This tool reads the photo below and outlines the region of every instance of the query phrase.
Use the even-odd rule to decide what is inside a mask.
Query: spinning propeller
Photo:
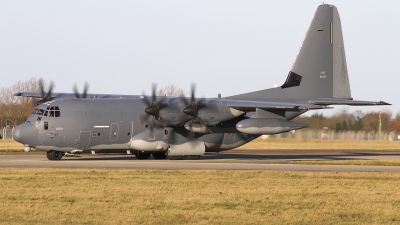
[[[83,93],[81,95],[78,91],[78,89],[76,83],[75,84],[73,87],[73,90],[76,98],[87,98],[87,93],[89,86],[90,85],[86,82],[85,81]]]
[[[167,125],[167,121],[163,119],[160,115],[160,111],[164,106],[165,97],[160,98],[162,99],[157,100],[156,91],[157,85],[153,82],[152,89],[152,95],[151,99],[147,98],[144,94],[142,99],[147,106],[147,108],[143,111],[145,111],[147,115],[144,115],[140,116],[140,120],[142,124],[146,124],[152,132],[150,135],[153,134],[154,136],[156,127],[155,120],[162,123],[164,127],[164,129]],[[153,116],[152,120],[152,123],[147,123],[149,116]]]
[[[41,94],[42,99],[38,101],[37,102],[38,105],[51,100],[52,98],[52,91],[54,87],[54,83],[51,81],[47,92],[43,89],[45,89],[45,85],[43,79],[39,79],[38,83]]]
[[[193,120],[199,123],[204,126],[206,125],[206,121],[200,117],[199,118],[198,111],[201,109],[207,106],[204,99],[203,98],[196,101],[195,96],[195,85],[196,84],[192,83],[191,88],[191,95],[190,102],[188,102],[186,98],[181,98],[181,99],[187,106],[183,111],[184,113],[193,117]]]
[[[195,88],[196,88],[194,83],[192,83],[191,86],[191,93],[190,102],[187,101],[189,100],[185,98],[181,98],[181,99],[187,107],[183,109],[183,112],[188,115],[193,117],[192,120],[193,120],[189,125],[189,129],[190,133],[189,134],[189,138],[194,138],[195,134],[196,133],[192,131],[193,125],[193,121],[197,122],[198,123],[202,126],[206,126],[206,121],[200,117],[199,116],[198,114],[199,110],[207,106],[204,99],[203,98],[196,101],[195,96]]]

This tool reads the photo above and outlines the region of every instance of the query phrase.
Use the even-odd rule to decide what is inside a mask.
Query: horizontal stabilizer
[[[312,104],[319,105],[340,105],[359,106],[366,106],[385,105],[390,105],[392,104],[382,101],[377,101],[379,102],[371,101],[364,101],[345,99],[315,99],[308,101]]]

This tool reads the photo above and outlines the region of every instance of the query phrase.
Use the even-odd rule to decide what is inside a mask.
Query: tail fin
[[[277,99],[281,98],[290,99],[336,98],[351,99],[350,87],[343,41],[341,26],[339,15],[336,6],[323,4],[318,7],[302,45],[290,72],[285,82],[282,86],[274,88],[233,96],[233,98],[252,99],[261,98],[266,99]]]

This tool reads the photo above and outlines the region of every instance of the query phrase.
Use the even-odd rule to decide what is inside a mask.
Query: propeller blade
[[[194,104],[195,102],[195,91],[196,87],[195,83],[191,83],[191,103]]]
[[[78,91],[77,84],[75,83],[73,87],[73,91],[75,95],[76,98],[81,98],[81,97]]]
[[[49,89],[46,95],[46,96],[49,101],[50,99],[51,101],[52,91],[54,87],[55,86],[53,81],[51,81],[49,87]]]
[[[87,98],[87,93],[89,86],[89,85],[85,80],[83,95],[82,93],[82,98]]]
[[[41,93],[42,99],[46,94],[46,93],[44,89],[44,82],[42,78],[40,78],[38,82],[39,88]]]
[[[156,94],[157,85],[158,84],[154,83],[152,85],[152,104],[156,104],[157,103]]]
[[[142,100],[147,106],[150,106],[151,105],[151,101],[147,98],[144,92],[142,94],[143,97]]]

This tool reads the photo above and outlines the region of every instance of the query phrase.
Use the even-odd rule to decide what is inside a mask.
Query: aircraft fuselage
[[[31,130],[30,134],[31,138],[25,144],[40,150],[51,151],[70,152],[76,150],[80,152],[89,152],[94,151],[100,153],[123,152],[129,151],[133,152],[164,152],[171,146],[177,146],[187,144],[194,140],[204,143],[206,151],[221,151],[231,149],[244,144],[259,136],[240,133],[235,128],[236,121],[231,126],[221,127],[222,131],[229,131],[233,133],[210,133],[202,134],[196,133],[192,134],[182,126],[182,122],[190,121],[190,117],[182,112],[184,105],[179,105],[180,101],[169,100],[169,112],[163,112],[163,116],[168,119],[169,126],[165,127],[153,117],[144,113],[146,106],[141,99],[67,99],[48,102],[37,107],[37,108],[20,130]],[[216,107],[217,115],[221,117],[236,118],[227,107]],[[171,126],[175,118],[177,126]],[[18,139],[18,131],[14,136]]]

